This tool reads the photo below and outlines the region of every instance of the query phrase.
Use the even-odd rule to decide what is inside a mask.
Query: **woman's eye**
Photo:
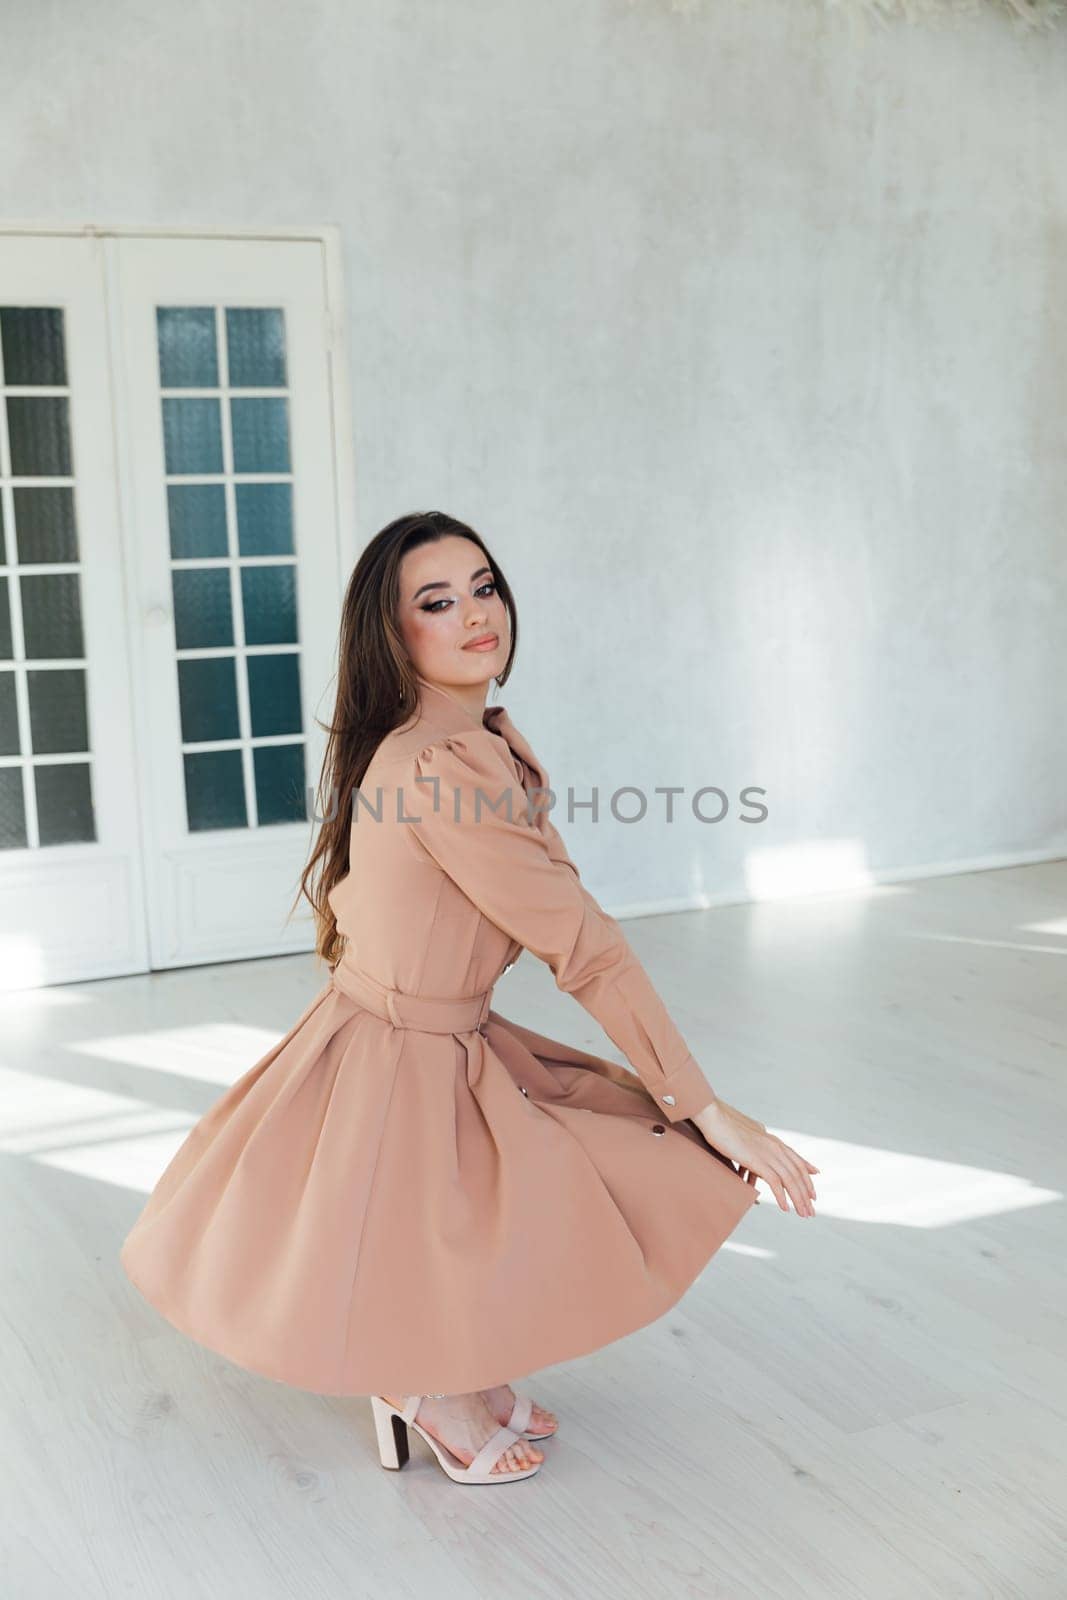
[[[432,613],[451,604],[450,599],[441,599],[421,606],[424,611]],[[496,593],[495,581],[489,580],[474,592],[479,595]]]

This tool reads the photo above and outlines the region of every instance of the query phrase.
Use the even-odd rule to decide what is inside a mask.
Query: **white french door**
[[[0,531],[3,537],[0,589],[0,987],[8,988],[310,948],[314,931],[304,906],[287,921],[313,832],[312,799],[328,720],[343,577],[338,521],[335,396],[321,239],[0,235]]]
[[[16,988],[102,972],[142,971],[148,963],[143,862],[133,726],[111,406],[110,362],[98,245],[89,239],[12,236],[0,240],[0,530],[3,539],[0,598],[0,987]]]

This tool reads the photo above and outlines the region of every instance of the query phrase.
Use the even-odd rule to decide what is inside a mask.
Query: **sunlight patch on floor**
[[[811,1131],[768,1126],[769,1130],[820,1168],[814,1176],[816,1220],[820,1215],[852,1222],[883,1224],[922,1229],[949,1226],[1064,1200],[1063,1191],[1040,1186],[1017,1174],[971,1166],[963,1163],[812,1135]],[[759,1183],[761,1207],[768,1203],[778,1208],[763,1179]]]

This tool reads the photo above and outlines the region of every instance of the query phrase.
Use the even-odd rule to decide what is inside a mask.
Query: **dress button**
[[[520,1086],[520,1091],[524,1096],[528,1096],[528,1091],[525,1086]]]
[[[667,1104],[674,1105],[676,1102],[675,1096],[671,1094],[664,1094],[662,1097],[664,1103]]]
[[[652,1126],[651,1131],[654,1135],[661,1136],[666,1132],[665,1125],[657,1123]]]

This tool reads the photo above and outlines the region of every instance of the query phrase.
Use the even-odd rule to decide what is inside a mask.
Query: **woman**
[[[332,976],[287,1034],[202,1117],[167,1167],[120,1252],[125,1270],[147,1299],[187,1335],[255,1372],[320,1393],[370,1395],[383,1465],[403,1466],[413,1425],[455,1482],[505,1482],[533,1475],[545,1457],[535,1441],[556,1431],[555,1416],[510,1386],[512,1377],[588,1352],[649,1323],[673,1306],[756,1200],[755,1177],[765,1178],[782,1209],[813,1216],[815,1167],[753,1120],[718,1100],[616,922],[590,896],[547,813],[548,774],[501,705],[485,706],[488,684],[508,680],[517,644],[517,615],[509,586],[478,533],[434,511],[399,518],[363,550],[344,596],[336,703],[321,780],[324,821],[300,885],[318,915],[317,948]],[[599,1021],[636,1072],[514,1024],[490,1007],[495,985],[525,947],[549,965],[557,982]]]

